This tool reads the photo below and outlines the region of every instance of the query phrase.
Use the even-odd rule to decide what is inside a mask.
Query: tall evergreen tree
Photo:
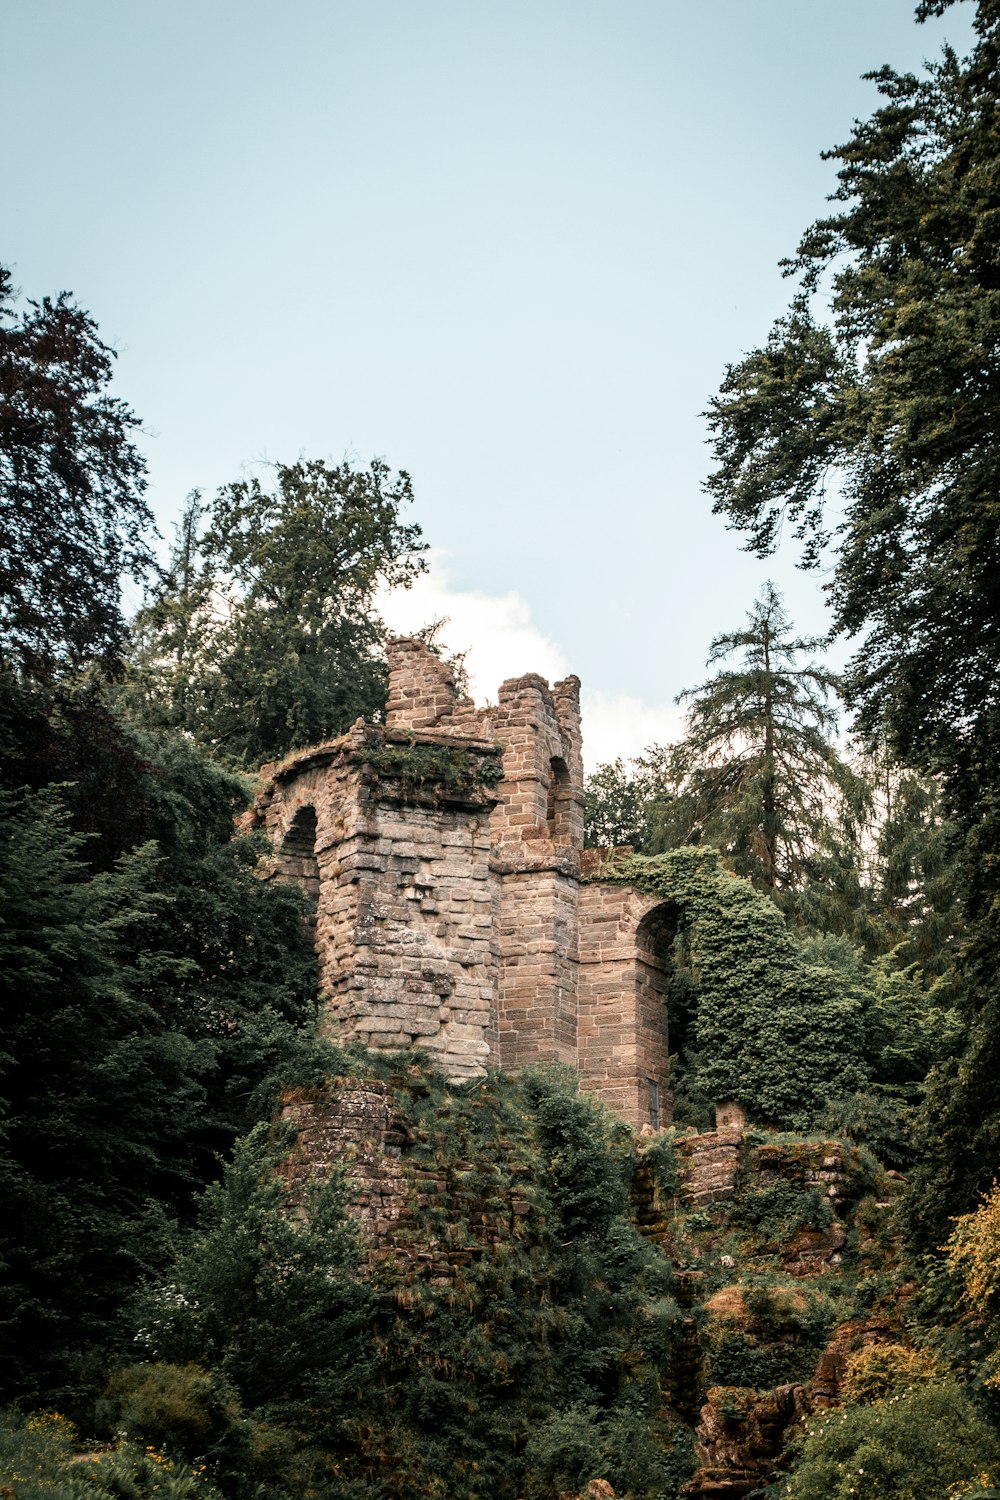
[[[1000,1003],[996,983],[1000,938],[1000,623],[996,607],[1000,560],[1000,274],[1000,201],[996,125],[1000,101],[1000,2],[979,0],[975,16],[976,46],[965,61],[948,48],[920,77],[883,68],[873,75],[884,102],[832,156],[840,162],[837,210],[808,229],[787,272],[799,278],[799,292],[765,345],[730,368],[709,413],[718,465],[708,484],[717,508],[760,555],[771,551],[784,516],[803,538],[805,563],[816,563],[827,537],[823,516],[828,473],[840,473],[846,503],[831,591],[838,631],[863,637],[846,681],[866,734],[887,740],[895,756],[922,771],[943,776],[947,810],[958,829],[965,906],[971,934],[963,962],[969,1040],[962,1065],[940,1071],[927,1124],[927,1156],[914,1197],[913,1228],[931,1244],[941,1242],[948,1213],[968,1208],[993,1175],[1000,1152]],[[818,295],[828,284],[831,315],[826,324],[815,321]],[[951,0],[923,0],[917,18],[946,12]]]
[[[796,891],[806,879],[838,802],[860,800],[863,786],[834,747],[836,716],[829,700],[839,687],[836,676],[814,661],[799,658],[820,649],[820,639],[794,637],[778,591],[768,582],[748,616],[745,628],[716,637],[710,649],[709,666],[736,657],[736,662],[680,697],[691,702],[684,748],[689,767],[684,801],[689,843],[695,836],[724,850],[738,873],[775,897]]]

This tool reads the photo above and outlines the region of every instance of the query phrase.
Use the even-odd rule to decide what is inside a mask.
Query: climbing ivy
[[[716,852],[705,848],[684,847],[653,857],[619,856],[602,867],[599,879],[633,886],[674,906],[678,920],[680,945],[694,989],[694,1013],[685,1040],[696,1088],[713,1100],[738,1100],[754,1120],[792,1129],[808,1129],[828,1098],[848,1095],[864,1087],[864,1000],[836,971],[806,961],[777,908],[747,882],[720,868]]]

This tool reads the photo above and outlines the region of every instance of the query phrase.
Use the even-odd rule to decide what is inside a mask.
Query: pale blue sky
[[[253,459],[379,454],[414,475],[417,519],[445,559],[452,590],[520,596],[535,628],[595,694],[628,695],[655,709],[701,678],[710,636],[738,624],[764,577],[775,576],[802,628],[825,627],[817,580],[782,558],[763,564],[742,554],[699,490],[708,466],[702,411],[729,361],[762,339],[789,296],[776,264],[823,208],[834,169],[818,157],[874,106],[875,90],[858,75],[884,61],[915,68],[948,37],[966,51],[973,7],[966,0],[933,25],[915,26],[910,0],[503,0],[0,0],[0,116],[5,144],[0,255],[27,296],[70,288],[120,352],[117,389],[143,417],[153,505],[166,532],[192,486],[211,490]],[[494,612],[481,628],[503,637]]]

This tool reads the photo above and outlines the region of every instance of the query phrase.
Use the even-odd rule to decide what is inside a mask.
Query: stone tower
[[[330,1030],[377,1048],[423,1047],[454,1078],[471,1077],[493,1065],[514,1069],[536,1061],[559,1061],[579,1070],[582,1082],[634,1125],[661,1124],[669,1112],[666,995],[673,927],[669,909],[627,887],[580,878],[583,855],[583,778],[578,678],[550,685],[533,673],[503,683],[496,705],[480,709],[457,692],[450,669],[420,641],[399,638],[389,644],[390,690],[384,726],[357,724],[347,735],[262,770],[262,790],[251,819],[266,829],[275,847],[272,874],[302,883],[315,902],[315,932]]]

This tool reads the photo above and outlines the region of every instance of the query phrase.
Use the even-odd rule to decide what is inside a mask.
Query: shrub
[[[939,1373],[937,1362],[929,1351],[895,1343],[876,1343],[857,1350],[848,1359],[841,1387],[843,1399],[851,1403],[868,1404],[906,1391],[935,1379]]]
[[[925,1500],[982,1479],[989,1485],[1000,1472],[1000,1445],[967,1394],[956,1384],[940,1382],[869,1405],[848,1406],[813,1416],[806,1434],[794,1444],[795,1468],[776,1492],[780,1500]]]
[[[652,1167],[654,1178],[658,1192],[663,1199],[670,1199],[676,1196],[679,1187],[680,1167],[675,1144],[675,1133],[671,1130],[665,1130],[654,1136],[643,1152],[643,1158]]]
[[[780,1242],[787,1239],[800,1227],[821,1231],[827,1229],[832,1222],[833,1214],[829,1203],[815,1187],[804,1187],[792,1182],[781,1181],[765,1187],[748,1191],[741,1196],[738,1209],[740,1219],[755,1229],[763,1239]]]
[[[629,1500],[655,1500],[676,1494],[693,1470],[692,1436],[679,1425],[659,1424],[656,1434],[651,1436],[649,1416],[637,1405],[627,1405],[605,1412],[593,1406],[574,1405],[535,1429],[525,1451],[524,1500],[557,1500],[558,1495],[579,1493],[591,1478],[608,1479],[616,1494]]]
[[[0,1486],[17,1500],[222,1500],[206,1477],[204,1466],[186,1467],[152,1445],[143,1448],[127,1441],[106,1452],[92,1454],[81,1460],[74,1452],[75,1433],[71,1424],[58,1413],[42,1412],[23,1419],[8,1412],[0,1417]]]

